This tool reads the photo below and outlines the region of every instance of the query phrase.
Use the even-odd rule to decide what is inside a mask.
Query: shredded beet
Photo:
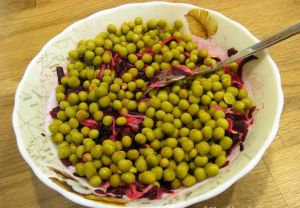
[[[188,52],[183,52],[183,55],[187,56],[185,57],[190,57],[190,53]]]
[[[115,128],[115,124],[116,122],[114,117],[112,117],[113,121],[112,134],[112,135],[108,138],[113,141],[117,141],[117,137],[121,129],[118,129],[116,132]]]
[[[253,106],[249,111],[248,117],[251,118],[253,117],[253,113],[256,109],[256,106]]]
[[[114,58],[110,50],[106,49],[104,50],[110,55],[111,59],[111,69],[114,70],[113,67],[115,65],[113,61],[114,61]]]
[[[156,55],[152,52],[143,52],[141,53],[135,53],[135,55],[139,58],[141,58],[144,54],[148,54],[152,56]]]
[[[182,41],[178,38],[173,36],[163,41],[161,44],[162,48],[167,42],[173,41],[171,40],[176,40],[178,42]]]
[[[103,184],[102,188],[104,189],[108,189],[106,188],[110,187],[110,181],[108,180]]]
[[[85,119],[84,121],[80,122],[80,124],[85,126],[91,129],[97,129],[99,124],[98,123],[98,122],[93,119]]]
[[[218,57],[209,57],[212,59],[216,60],[217,62],[221,62],[221,59]]]
[[[246,122],[242,120],[233,120],[233,125],[232,130],[234,130],[240,133],[245,133],[247,130],[248,126],[247,122]]]
[[[101,189],[95,189],[94,191],[98,194],[106,195],[104,194],[106,194],[105,191],[104,191]]]
[[[240,81],[234,80],[232,80],[231,83],[231,85],[237,87],[239,90],[242,89],[244,85],[242,81],[241,83],[241,79]]]
[[[152,52],[152,46],[148,46],[148,47],[145,52]]]
[[[56,68],[57,72],[58,80],[59,85],[63,84],[61,83],[61,79],[65,76],[63,71],[63,67],[59,67],[61,66],[57,67]]]
[[[57,113],[62,110],[58,105],[57,107],[55,107],[50,111],[50,115],[55,119],[57,119]]]
[[[145,82],[149,79],[147,78],[144,71],[139,71],[137,76],[136,79],[141,79],[145,80]]]
[[[235,49],[233,48],[231,48],[227,50],[227,54],[230,58],[233,54],[234,55],[239,52]]]
[[[225,117],[226,118],[231,118],[233,120],[246,120],[247,119],[245,115],[238,113],[226,113],[228,114],[224,113],[226,114]]]
[[[168,193],[171,194],[175,192],[173,191],[169,190],[172,188],[170,186],[170,189],[166,188],[165,187],[161,185],[160,187],[164,193]]]
[[[68,96],[72,93],[76,93],[77,94],[82,91],[86,91],[85,90],[82,86],[77,86],[79,87],[72,88],[67,90],[66,94],[66,98],[68,98]]]
[[[113,71],[116,64],[115,62],[117,58],[119,55],[119,53],[116,53],[113,58],[112,61],[111,66],[112,64],[112,68],[111,68]]]
[[[71,163],[68,159],[61,159],[61,162],[67,167],[71,166],[72,165],[72,161]]]
[[[244,150],[244,146],[243,143],[238,144],[240,145],[240,151],[243,151]]]
[[[242,78],[242,76],[243,66],[247,63],[252,60],[258,59],[259,58],[253,55],[250,56],[242,60],[239,65],[238,68],[237,74],[240,79]]]
[[[229,118],[226,118],[227,122],[228,120],[229,126],[227,130],[229,132],[235,134],[239,133],[231,128],[233,128],[233,120]]]
[[[102,111],[104,115],[110,115],[116,118],[119,116],[119,112],[115,110],[110,106],[106,108],[101,108],[100,110]]]
[[[106,69],[106,66],[103,62],[100,66],[101,70],[100,68],[100,72],[97,76],[98,79],[102,79],[103,77],[104,70]]]
[[[118,55],[117,57],[116,55],[114,68],[115,72],[115,77],[121,78],[123,74],[127,72],[130,68],[134,67],[135,66],[131,64],[127,61],[129,60],[125,58],[123,58]]]
[[[149,105],[150,98],[144,98],[140,100],[137,104],[138,107],[141,102],[142,102],[146,103],[148,107],[150,107],[150,103]]]
[[[245,140],[249,130],[247,129],[245,133],[243,134],[241,139],[243,143]]]
[[[144,118],[146,118],[146,116],[144,115],[139,114],[139,115],[126,114],[121,112],[120,110],[119,112],[121,115],[122,116],[126,117],[127,121],[126,125],[131,127],[133,131],[134,130],[139,130],[140,126],[143,122]]]
[[[182,185],[180,188],[181,189],[179,189],[173,193],[168,195],[167,197],[169,198],[170,197],[174,196],[178,194],[182,191],[183,187]]]
[[[43,133],[40,134],[44,137],[45,137],[45,134]]]
[[[135,115],[123,113],[120,111],[119,110],[120,115],[121,115],[127,118],[133,118],[131,117],[140,119],[144,119],[147,117],[144,115],[140,115],[142,114]]]
[[[223,168],[229,165],[230,163],[230,161],[228,159],[226,162],[222,167]]]

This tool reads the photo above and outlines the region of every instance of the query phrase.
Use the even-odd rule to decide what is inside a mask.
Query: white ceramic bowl
[[[69,176],[72,172],[62,165],[56,154],[55,145],[51,142],[47,128],[49,124],[49,111],[53,105],[54,86],[57,85],[56,66],[66,67],[68,63],[68,51],[75,48],[77,42],[81,39],[86,39],[94,38],[100,31],[105,31],[108,24],[112,23],[119,27],[123,21],[131,21],[140,16],[146,21],[152,18],[159,19],[164,18],[170,23],[179,18],[184,22],[183,33],[190,33],[185,15],[191,10],[198,7],[191,5],[160,2],[152,2],[140,4],[130,4],[98,12],[87,18],[73,24],[46,44],[41,51],[30,63],[16,92],[13,116],[13,126],[16,134],[19,150],[26,161],[40,180],[50,187],[76,203],[90,207],[114,207],[123,202],[128,207],[142,206],[147,207],[184,207],[213,197],[221,193],[246,174],[256,165],[276,135],[283,106],[283,96],[278,69],[266,51],[257,52],[258,60],[252,61],[245,65],[243,78],[246,83],[246,88],[252,92],[251,96],[258,110],[251,130],[244,144],[245,150],[239,153],[237,157],[217,176],[188,188],[184,189],[179,195],[159,200],[153,200],[141,199],[133,201],[127,200],[116,200],[104,197],[100,197],[95,201],[86,198],[94,197],[91,187],[85,184],[82,179],[74,180]],[[210,53],[214,53],[222,58],[226,57],[226,49],[233,47],[239,51],[259,41],[246,28],[239,24],[214,11],[207,10],[209,16],[216,21],[212,23],[208,21],[204,23],[210,37],[206,40],[198,38],[200,47],[207,48]]]

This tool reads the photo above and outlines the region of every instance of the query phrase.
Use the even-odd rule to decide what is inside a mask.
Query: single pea
[[[173,169],[168,168],[164,170],[163,173],[163,177],[165,181],[173,181],[176,177],[175,173]]]
[[[143,124],[145,127],[152,128],[154,125],[154,121],[150,118],[146,117],[143,122]]]
[[[68,158],[69,156],[70,158],[71,152],[71,151],[69,147],[70,146],[63,146],[58,149],[58,154],[59,158],[64,159]]]
[[[119,187],[121,182],[121,178],[119,174],[117,173],[115,174],[114,174],[109,178],[111,186],[115,188]]]
[[[170,147],[163,147],[161,151],[161,153],[162,157],[167,158],[171,158],[173,154],[172,148]]]
[[[143,183],[147,184],[151,184],[155,182],[156,180],[156,174],[154,172],[150,171],[146,171],[142,173],[142,179]]]
[[[159,109],[161,105],[161,102],[159,98],[153,97],[152,97],[149,102],[150,106],[156,109]]]
[[[210,154],[214,157],[218,157],[220,154],[221,156],[222,148],[221,146],[216,144],[212,144],[210,150]]]
[[[189,102],[187,100],[183,99],[181,99],[178,104],[178,108],[181,110],[187,110],[189,107]]]
[[[128,57],[128,59],[131,64],[135,64],[138,60],[137,56],[134,54],[129,54]]]
[[[220,127],[216,127],[213,131],[213,137],[216,139],[222,139],[224,137],[225,133],[225,132],[224,128]]]
[[[90,178],[95,175],[96,171],[96,169],[95,165],[91,162],[86,162],[83,167],[84,169],[84,174],[89,178]]]
[[[192,118],[191,114],[187,113],[183,113],[181,116],[180,120],[181,118],[181,120],[184,124],[188,124],[192,122]]]
[[[195,176],[189,175],[185,177],[182,181],[183,185],[187,186],[190,187],[188,186],[192,186],[196,183],[196,179]]]
[[[106,126],[111,126],[111,125],[113,121],[113,120],[112,116],[106,115],[108,116],[104,116],[103,120],[103,124]]]
[[[226,150],[230,148],[233,142],[231,138],[227,136],[223,137],[219,142],[220,147],[221,146],[223,150]]]
[[[126,183],[129,184],[131,184],[135,182],[135,178],[136,179],[134,174],[130,172],[125,172],[127,173],[123,173],[121,176],[121,180]]]
[[[163,133],[168,134],[166,135],[171,135],[175,130],[175,126],[171,123],[167,122],[162,125],[162,129]]]
[[[248,98],[242,98],[242,100],[241,100],[245,105],[245,109],[249,109],[248,110],[252,108],[253,107],[253,103],[252,99]]]
[[[152,66],[148,66],[145,71],[146,76],[149,78],[153,77],[153,76],[155,72],[154,68]]]
[[[136,90],[136,83],[134,82],[129,82],[127,86],[129,91],[133,91],[132,92]]]
[[[163,136],[165,136],[163,131],[162,128],[157,128],[154,130],[155,138],[159,140],[163,138],[165,137]]]
[[[97,129],[93,129],[89,131],[91,132],[88,133],[89,138],[94,139],[98,138],[99,134],[99,131]]]
[[[225,118],[225,113],[221,110],[217,110],[213,113],[213,117],[216,121],[217,120],[220,118]]]
[[[146,139],[145,135],[138,133],[137,135],[136,133],[135,140],[138,144],[145,144],[147,140]]]
[[[208,168],[205,168],[206,172],[207,175],[212,176],[212,177],[217,175],[219,172],[219,167],[215,164],[210,164],[206,167]]]
[[[123,138],[122,136],[122,145],[125,147],[130,147],[132,143],[132,139],[128,136],[124,136]]]
[[[137,169],[137,171],[141,172],[145,172],[147,169],[147,163],[145,159],[138,159],[140,160],[136,160],[136,164],[135,165]]]
[[[139,156],[139,151],[135,149],[132,149],[128,151],[127,154],[127,158],[131,160],[136,160]]]
[[[103,147],[99,144],[94,146],[93,146],[90,151],[92,156],[93,156],[94,159],[100,159],[102,157],[103,153]]]
[[[76,173],[80,176],[85,176],[84,171],[84,164],[82,163],[77,163],[75,167],[75,169]]]
[[[211,126],[207,125],[208,126],[204,126],[201,130],[202,133],[205,141],[206,141],[212,138],[213,132],[213,130]]]
[[[105,97],[101,97],[98,102],[98,103],[101,108],[107,108],[110,104],[111,100],[109,96],[103,96]]]
[[[228,65],[229,66],[229,70],[233,72],[237,72],[238,68],[238,64],[235,62],[233,62]]]
[[[194,174],[195,178],[199,181],[202,181],[206,179],[206,172],[204,168],[198,167],[194,170]]]
[[[241,101],[235,101],[237,102],[233,103],[232,108],[235,112],[240,112],[244,110],[245,108],[245,103]]]
[[[225,130],[227,130],[229,126],[229,122],[225,119],[223,118],[219,118],[216,123],[216,124],[217,127],[221,127]]]
[[[217,157],[215,161],[215,164],[219,167],[223,167],[221,166],[225,165],[226,161],[226,157],[223,155],[221,155]]]
[[[194,129],[190,132],[189,137],[189,139],[193,141],[195,143],[196,143],[200,142],[203,138],[202,132],[200,130]]]
[[[229,86],[226,90],[226,92],[230,92],[235,98],[238,94],[238,89],[235,87],[230,86],[230,88]]]
[[[199,155],[194,158],[194,162],[196,166],[201,167],[205,166],[208,162],[208,157],[205,155]]]
[[[128,120],[124,117],[120,117],[116,119],[116,123],[118,126],[122,126],[126,125],[127,121]]]
[[[190,132],[190,130],[188,128],[184,127],[182,128],[181,128],[179,133],[181,137],[185,137],[189,136]]]
[[[194,147],[194,142],[191,140],[187,140],[185,141],[181,144],[182,148],[185,152],[187,152],[191,151]]]
[[[182,165],[178,165],[175,170],[175,173],[177,178],[181,179],[185,178],[188,174],[189,167],[188,165],[184,165],[180,164]]]
[[[159,159],[155,154],[151,154],[146,157],[146,161],[149,166],[156,167],[159,163]]]

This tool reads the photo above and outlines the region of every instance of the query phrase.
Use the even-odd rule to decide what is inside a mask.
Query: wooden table
[[[14,101],[15,92],[28,64],[48,41],[73,23],[98,11],[131,2],[127,0],[118,1],[108,0],[65,0],[0,0],[0,80],[2,89],[0,93],[0,132],[1,136],[0,169],[0,207],[6,208],[11,207],[81,207],[65,198],[42,183],[35,175],[23,159],[18,150],[11,120]],[[278,133],[273,142],[255,168],[248,174],[233,185],[223,193],[209,200],[190,206],[190,208],[215,207],[259,207],[267,208],[300,207],[300,167],[299,163],[300,151],[299,137],[300,133],[300,72],[299,68],[300,60],[300,34],[268,49],[271,56],[277,65],[280,71],[285,100]],[[300,18],[300,0],[257,0],[253,1],[249,0],[238,1],[232,0],[217,0],[213,1],[195,0],[181,1],[217,11],[240,23],[250,30],[252,34],[261,40],[299,22]]]

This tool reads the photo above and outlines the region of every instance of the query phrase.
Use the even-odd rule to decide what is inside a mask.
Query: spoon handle
[[[211,67],[209,67],[201,69],[191,70],[196,74],[202,74],[210,72],[216,70],[216,69],[227,65],[237,60],[239,60],[249,56],[259,51],[269,47],[282,41],[299,33],[300,33],[300,23],[297,24],[278,33],[270,37],[251,46],[226,59],[216,64]]]

